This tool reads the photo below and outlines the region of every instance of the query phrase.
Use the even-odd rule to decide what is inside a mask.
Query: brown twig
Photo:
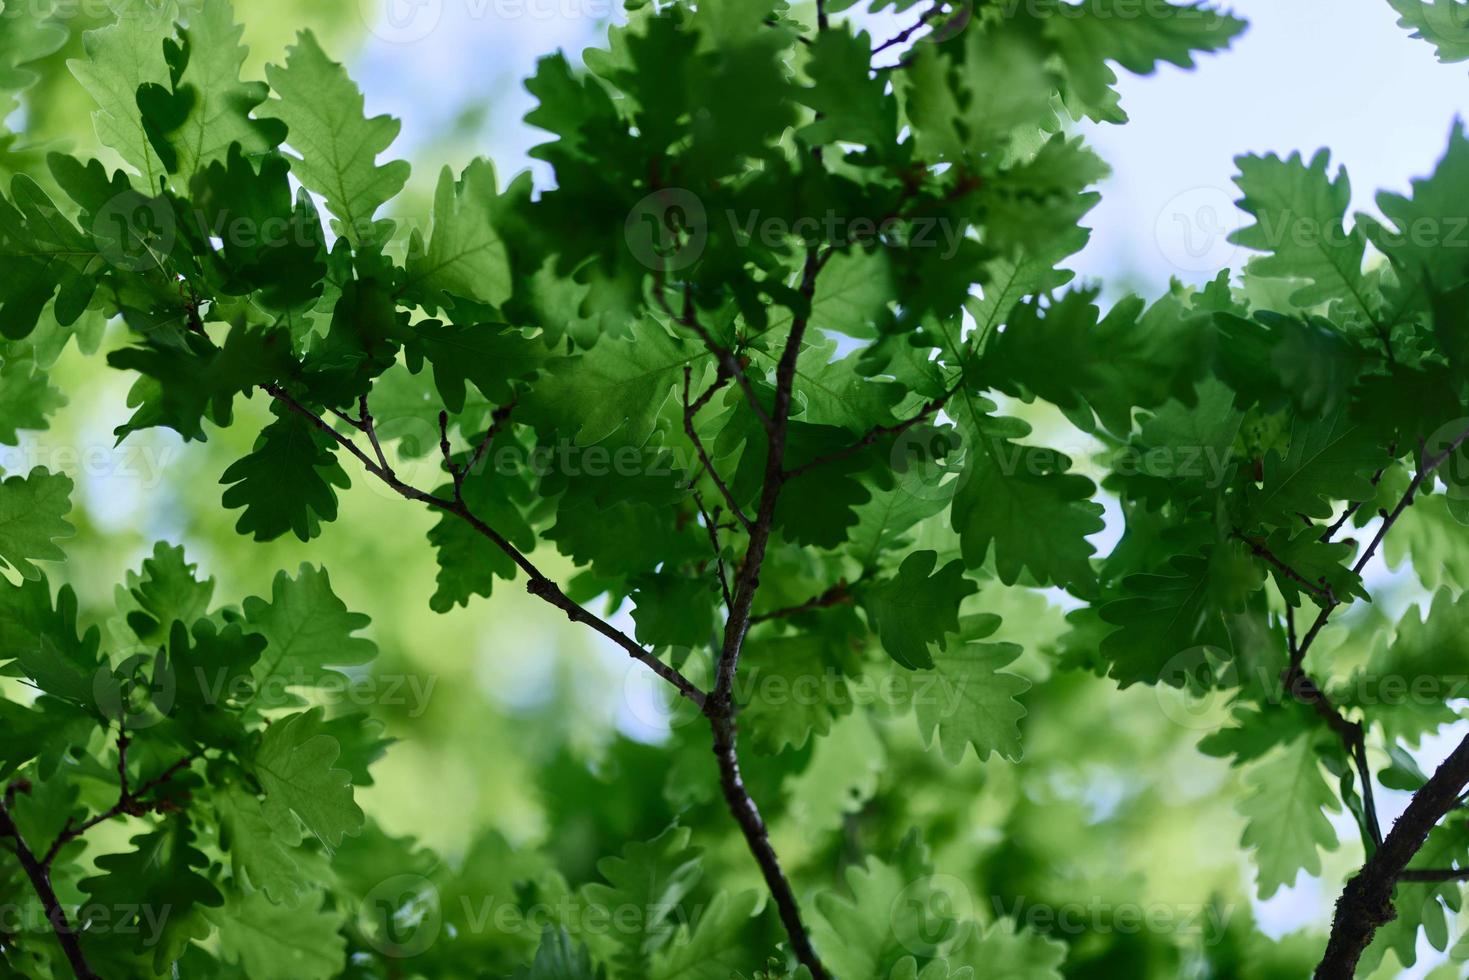
[[[1444,882],[1469,880],[1469,869],[1407,869],[1398,874],[1398,880],[1402,882]]]
[[[80,945],[80,934],[71,923],[52,886],[48,864],[37,859],[23,838],[10,812],[14,797],[14,787],[7,789],[4,800],[0,805],[0,838],[11,838],[18,861],[29,879],[68,963],[79,980],[100,980],[99,976],[90,966]]]
[[[714,383],[696,401],[690,402],[691,367],[685,364],[683,387],[683,421],[685,433],[695,449],[704,470],[718,489],[731,512],[748,533],[751,527],[751,521],[742,511],[737,500],[728,485],[720,475],[697,432],[695,417],[698,411],[727,383],[729,376],[721,365]]]
[[[930,20],[942,14],[945,6],[943,0],[939,0],[928,10],[924,12],[916,22],[894,36],[872,48],[873,56],[893,47],[906,42],[919,30],[923,28]]]
[[[675,668],[663,662],[624,633],[574,602],[523,553],[500,534],[475,515],[461,500],[443,498],[406,483],[389,470],[379,465],[352,440],[337,432],[319,415],[305,406],[278,384],[267,384],[262,389],[331,438],[342,448],[352,454],[367,471],[404,499],[415,501],[457,517],[507,555],[527,575],[527,591],[561,610],[571,621],[585,624],[618,645],[633,659],[643,664],[676,688],[681,695],[701,708],[705,702],[705,694]]]
[[[743,782],[738,758],[736,714],[733,690],[743,644],[751,624],[751,611],[773,525],[776,506],[785,480],[784,457],[796,367],[809,317],[796,316],[776,371],[776,386],[761,496],[737,578],[717,665],[715,684],[703,708],[711,728],[722,793],[763,875],[798,961],[807,968],[814,980],[827,980],[828,976],[810,941],[795,894],[770,843],[768,831],[757,806]],[[798,290],[808,299],[813,295],[817,277],[832,253],[808,249]]]
[[[1337,602],[1333,589],[1323,578],[1318,583],[1314,583],[1278,556],[1260,539],[1247,535],[1236,529],[1232,535],[1248,546],[1254,555],[1263,559],[1278,569],[1289,579],[1295,582],[1311,593],[1333,604]]]
[[[145,799],[148,794],[169,782],[176,775],[192,763],[197,754],[191,754],[178,760],[162,773],[139,786],[136,791],[129,791],[124,774],[118,801],[106,810],[78,824],[67,821],[57,838],[48,849],[41,860],[43,865],[49,867],[67,844],[81,837],[95,827],[123,815],[139,816],[145,813],[163,808],[163,801]],[[120,757],[119,766],[120,775],[125,772],[125,763]]]
[[[819,456],[784,473],[784,479],[793,479],[814,469],[850,458],[885,437],[900,435],[937,414],[963,383],[961,379],[941,395],[924,404],[914,416],[892,425],[881,425],[874,427],[853,443],[840,450]]]
[[[851,603],[855,597],[851,590],[855,582],[849,583],[844,579],[819,594],[799,604],[781,608],[765,613],[751,616],[751,625],[774,620],[792,617],[820,609]]]
[[[693,489],[692,494],[698,511],[707,531],[714,557],[723,600],[727,610],[732,604],[732,597],[724,563],[722,549],[719,538],[718,511],[712,517],[705,506],[702,496],[697,489]]]

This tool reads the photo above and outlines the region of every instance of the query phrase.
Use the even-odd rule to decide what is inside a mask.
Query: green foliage
[[[1176,284],[1152,301],[1068,283],[1106,165],[1074,131],[1081,120],[1123,123],[1116,72],[1192,66],[1245,25],[1206,3],[875,3],[920,21],[890,44],[833,1],[814,25],[778,3],[635,4],[579,62],[552,54],[528,80],[527,124],[547,134],[533,154],[549,181],[517,175],[502,186],[485,158],[443,169],[430,189],[390,156],[400,125],[369,102],[308,30],[279,58],[267,49],[263,82],[227,0],[116,2],[111,12],[77,24],[38,4],[0,20],[0,120],[65,52],[108,163],[57,152],[11,165],[12,135],[0,132],[0,444],[45,431],[72,391],[71,354],[105,348],[131,414],[106,421],[126,449],[171,431],[189,453],[179,472],[224,485],[218,507],[179,506],[160,493],[155,513],[181,545],[145,547],[108,599],[87,506],[71,520],[73,479],[47,467],[0,480],[0,883],[47,926],[0,934],[0,973],[65,976],[70,953],[105,977],[1058,980],[1061,976],[1303,976],[1320,937],[1268,942],[1253,923],[1222,925],[1210,942],[1096,921],[1078,930],[1021,914],[1104,880],[1105,904],[1141,887],[1101,857],[1153,845],[1131,796],[1164,806],[1153,783],[1171,779],[1180,731],[1221,763],[1188,787],[1213,847],[1241,827],[1261,899],[1301,873],[1333,883],[1357,862],[1328,814],[1345,812],[1363,840],[1361,882],[1400,851],[1379,841],[1373,790],[1414,793],[1427,782],[1423,742],[1462,720],[1469,511],[1469,143],[1456,125],[1441,164],[1406,193],[1379,197],[1380,219],[1349,214],[1351,187],[1327,155],[1240,156],[1237,244],[1258,254],[1199,290]],[[535,614],[564,619],[680,702],[642,743],[597,730],[551,670],[482,744],[478,688],[504,687]],[[1441,811],[1403,861],[1446,880],[1386,882],[1399,918],[1369,943],[1365,969],[1440,949],[1460,908],[1461,824]],[[404,776],[381,781],[370,768],[399,735],[408,762],[447,784],[472,775],[493,827],[423,829],[444,851],[382,830],[384,799],[402,801]],[[448,696],[464,713],[421,721],[351,704],[355,684],[387,680],[437,644],[461,681]],[[411,618],[352,610],[309,548],[351,555],[333,571],[355,597],[367,585],[467,623],[460,609],[494,594],[495,622],[436,644]],[[1391,1],[1444,61],[1464,60],[1460,0]],[[1424,600],[1395,623],[1373,557],[1410,570]],[[193,544],[222,512],[250,546],[229,556]],[[1240,901],[1232,864],[1217,880],[1186,882],[1209,903]],[[251,572],[268,590],[217,605],[216,582]],[[638,719],[667,705],[628,687],[620,701]],[[1428,693],[1392,700],[1387,680],[1417,682]],[[57,898],[31,888],[30,864],[47,871]],[[85,926],[78,938],[54,927],[57,910]]]

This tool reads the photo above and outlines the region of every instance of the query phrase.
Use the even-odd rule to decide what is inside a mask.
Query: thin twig
[[[1469,869],[1406,869],[1398,875],[1398,880],[1404,882],[1441,882],[1469,880]]]
[[[373,449],[380,466],[386,471],[391,471],[391,467],[380,443],[373,418],[369,410],[368,401],[368,396],[365,392],[359,398],[359,418],[361,430],[366,434]]]
[[[797,605],[780,608],[769,612],[752,616],[751,625],[774,620],[796,616],[819,609],[852,603],[854,596],[850,589],[857,583],[848,583],[844,578],[820,594]]]
[[[773,424],[770,416],[759,399],[745,371],[745,365],[732,350],[719,343],[697,317],[691,290],[686,287],[684,291],[683,311],[675,311],[667,299],[662,269],[654,269],[653,295],[667,316],[676,323],[693,330],[710,353],[714,355],[721,371],[733,378],[745,394],[746,399],[766,430],[770,430]]]
[[[690,401],[691,367],[685,364],[683,387],[683,420],[685,432],[695,449],[704,469],[720,492],[731,512],[748,533],[752,525],[750,520],[743,512],[730,488],[720,475],[697,432],[695,415],[729,379],[722,366],[713,385],[694,402]]]
[[[146,799],[148,794],[169,782],[176,775],[192,763],[198,754],[190,754],[179,759],[159,775],[145,782],[134,791],[128,789],[125,778],[121,787],[118,801],[106,810],[78,824],[67,821],[57,838],[48,849],[40,861],[49,868],[65,845],[81,837],[95,827],[122,815],[139,816],[150,811],[161,810],[166,806],[164,801]],[[119,768],[121,772],[124,764],[120,761]]]
[[[496,408],[492,411],[490,424],[464,468],[467,474],[477,474],[480,466],[493,440],[503,429],[518,402],[518,398],[513,398],[510,402]]]
[[[711,546],[715,559],[718,578],[724,603],[727,609],[732,606],[732,597],[724,563],[722,549],[719,539],[717,513],[712,517],[706,509],[702,496],[697,489],[693,489],[692,494],[697,508],[708,534]]]
[[[1314,583],[1274,553],[1263,541],[1247,535],[1236,529],[1232,535],[1248,546],[1254,555],[1263,559],[1280,570],[1286,577],[1327,602],[1333,604],[1337,602],[1333,589],[1323,578],[1318,583]]]
[[[939,0],[930,9],[923,13],[916,22],[901,32],[876,46],[872,50],[872,54],[875,55],[907,41],[919,30],[923,28],[929,21],[942,13],[945,6],[944,0]]]
[[[942,394],[923,405],[915,415],[896,424],[875,426],[855,442],[839,450],[819,456],[784,473],[784,479],[793,479],[814,469],[850,458],[885,437],[900,435],[937,414],[963,383],[957,382]]]
[[[405,499],[421,503],[459,518],[507,555],[527,576],[527,591],[562,610],[571,621],[584,623],[618,645],[632,658],[642,663],[676,688],[681,695],[703,709],[705,694],[675,668],[663,662],[622,632],[573,601],[523,553],[500,534],[475,515],[462,501],[443,498],[406,483],[373,460],[352,440],[335,431],[321,416],[310,410],[278,384],[263,385],[266,392],[331,438],[342,448],[355,456],[367,472]]]

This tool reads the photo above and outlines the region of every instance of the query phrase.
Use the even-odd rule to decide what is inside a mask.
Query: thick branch
[[[1352,977],[1362,953],[1370,943],[1377,929],[1397,917],[1391,899],[1395,883],[1405,878],[1407,865],[1422,846],[1432,828],[1457,804],[1460,793],[1469,781],[1469,738],[1465,738],[1416,793],[1383,842],[1358,873],[1346,885],[1338,901],[1326,951],[1314,975],[1317,980],[1340,980]]]
[[[12,839],[17,858],[31,883],[57,939],[75,975],[81,980],[100,980],[100,976],[91,969],[80,946],[79,934],[70,922],[51,884],[48,866],[36,857],[24,840],[10,813],[13,791],[7,789],[5,801],[0,804],[0,838],[8,837]]]
[[[1315,975],[1319,980],[1353,976],[1357,962],[1378,928],[1396,917],[1390,901],[1393,886],[1434,825],[1459,802],[1459,795],[1469,778],[1469,737],[1463,742],[1417,793],[1385,839],[1380,835],[1365,748],[1365,731],[1360,724],[1347,721],[1303,670],[1304,657],[1340,601],[1330,594],[1317,617],[1299,644],[1292,643],[1289,665],[1281,678],[1288,692],[1304,703],[1311,705],[1343,740],[1362,779],[1364,802],[1371,836],[1378,845],[1357,876],[1348,882],[1339,901],[1326,954]],[[1469,438],[1469,429],[1463,430],[1436,453],[1422,457],[1417,471],[1395,507],[1382,515],[1381,525],[1353,566],[1353,573],[1361,573],[1429,476]]]

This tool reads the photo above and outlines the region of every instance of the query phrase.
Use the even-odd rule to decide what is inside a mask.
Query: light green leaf
[[[271,823],[278,826],[289,819],[287,811],[294,812],[306,828],[329,847],[337,846],[345,835],[355,836],[363,826],[363,812],[354,800],[350,773],[333,765],[341,753],[336,738],[318,732],[323,720],[323,709],[318,707],[275,721],[266,731],[253,760],[254,770],[265,792],[264,814]]]
[[[306,188],[322,195],[336,220],[335,229],[354,246],[381,244],[391,236],[394,225],[390,220],[374,220],[375,213],[402,189],[411,171],[408,162],[395,161],[379,166],[376,161],[398,135],[400,124],[389,116],[364,117],[364,98],[341,66],[325,56],[311,31],[302,31],[288,54],[285,66],[267,65],[267,79],[277,97],[256,110],[259,117],[280,119],[288,125],[287,144],[298,153],[291,170]]]
[[[1244,779],[1249,792],[1238,808],[1247,820],[1241,843],[1254,851],[1259,898],[1267,899],[1283,886],[1292,885],[1301,869],[1314,876],[1321,873],[1320,849],[1334,850],[1338,844],[1336,834],[1324,812],[1341,809],[1336,796],[1323,776],[1312,738],[1302,735],[1250,767]]]
[[[449,167],[441,171],[434,199],[434,225],[427,249],[417,229],[412,236],[407,262],[408,280],[405,287],[423,296],[423,304],[431,313],[458,298],[498,306],[511,295],[511,277],[506,245],[494,226],[494,206],[497,193],[493,165],[480,157],[470,163],[456,183]]]

